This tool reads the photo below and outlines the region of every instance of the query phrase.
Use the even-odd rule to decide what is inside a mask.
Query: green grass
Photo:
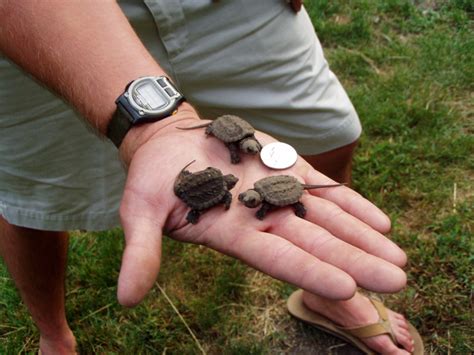
[[[465,354],[474,352],[474,341],[471,302],[473,281],[474,161],[474,115],[473,106],[474,58],[473,3],[467,0],[433,1],[384,0],[308,1],[306,5],[326,52],[329,63],[344,84],[363,122],[364,132],[354,165],[354,187],[389,213],[394,223],[391,237],[407,251],[410,260],[407,269],[410,284],[402,293],[385,297],[388,305],[404,312],[422,333],[429,354]],[[163,266],[158,282],[207,352],[218,354],[250,354],[281,353],[294,346],[295,323],[285,314],[284,301],[292,288],[252,270],[236,261],[204,248],[165,240]],[[134,309],[124,309],[115,302],[116,283],[123,244],[121,231],[93,234],[75,233],[71,240],[68,274],[67,314],[83,353],[152,353],[193,354],[199,352],[198,346],[159,288],[155,287],[142,305]],[[4,267],[0,264],[0,355],[37,350],[38,335]]]

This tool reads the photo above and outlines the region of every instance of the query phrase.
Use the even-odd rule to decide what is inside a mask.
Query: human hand
[[[314,293],[333,299],[347,299],[353,295],[357,285],[378,292],[396,292],[405,285],[406,277],[403,271],[393,264],[401,266],[406,262],[405,253],[380,233],[389,231],[390,223],[387,217],[371,203],[346,186],[306,191],[301,200],[307,208],[305,220],[296,216],[290,207],[271,212],[262,222],[255,217],[255,212],[237,201],[238,194],[253,186],[254,182],[272,174],[291,174],[305,184],[329,184],[335,182],[316,171],[300,157],[294,166],[282,172],[266,168],[256,156],[244,155],[240,164],[230,164],[228,149],[214,137],[206,139],[203,129],[181,131],[175,127],[196,126],[197,115],[188,104],[182,104],[177,115],[163,121],[131,130],[120,149],[122,158],[128,167],[128,176],[120,211],[126,242],[118,284],[118,298],[121,305],[132,306],[140,302],[155,282],[159,270],[161,257],[161,242],[163,233],[179,241],[201,244],[236,258],[265,273]],[[197,161],[187,169],[193,172],[211,166],[220,169],[223,174],[233,174],[240,179],[231,192],[234,197],[230,209],[226,211],[222,205],[215,206],[201,216],[197,224],[191,225],[185,220],[189,209],[173,192],[173,184],[181,169],[193,160]],[[257,131],[256,136],[264,145],[275,140]]]

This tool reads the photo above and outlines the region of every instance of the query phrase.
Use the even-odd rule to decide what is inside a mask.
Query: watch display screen
[[[149,110],[155,110],[165,105],[167,102],[159,90],[160,90],[153,81],[146,81],[136,86],[132,94],[134,99],[136,103],[144,109]]]

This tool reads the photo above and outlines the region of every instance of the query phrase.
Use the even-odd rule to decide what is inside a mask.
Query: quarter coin
[[[263,147],[260,153],[260,157],[264,165],[272,169],[280,170],[288,168],[292,166],[296,163],[297,159],[297,153],[295,149],[290,145],[285,143],[279,142],[273,142]]]

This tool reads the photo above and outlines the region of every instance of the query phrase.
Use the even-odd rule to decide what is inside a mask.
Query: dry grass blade
[[[99,313],[113,305],[113,303],[110,303],[100,308],[95,311],[90,313],[86,316],[79,320],[78,321],[77,323],[80,323],[98,313]]]
[[[338,46],[338,48],[343,50],[347,52],[348,53],[359,56],[362,60],[368,64],[377,75],[381,75],[381,70],[377,67],[374,61],[366,55],[360,51],[353,49],[347,48],[342,46]]]
[[[185,326],[188,331],[195,342],[197,346],[202,353],[203,354],[207,354],[206,352],[201,345],[199,341],[189,326],[176,307],[168,296],[164,290],[159,284],[160,283],[156,283],[157,286],[160,291],[166,299]]]
[[[454,183],[453,186],[453,198],[452,209],[454,213],[456,212],[457,196],[457,183]]]
[[[19,331],[25,330],[27,328],[23,326],[24,327],[20,327],[15,329],[2,334],[0,337],[0,339],[2,338],[6,338],[8,336]]]

